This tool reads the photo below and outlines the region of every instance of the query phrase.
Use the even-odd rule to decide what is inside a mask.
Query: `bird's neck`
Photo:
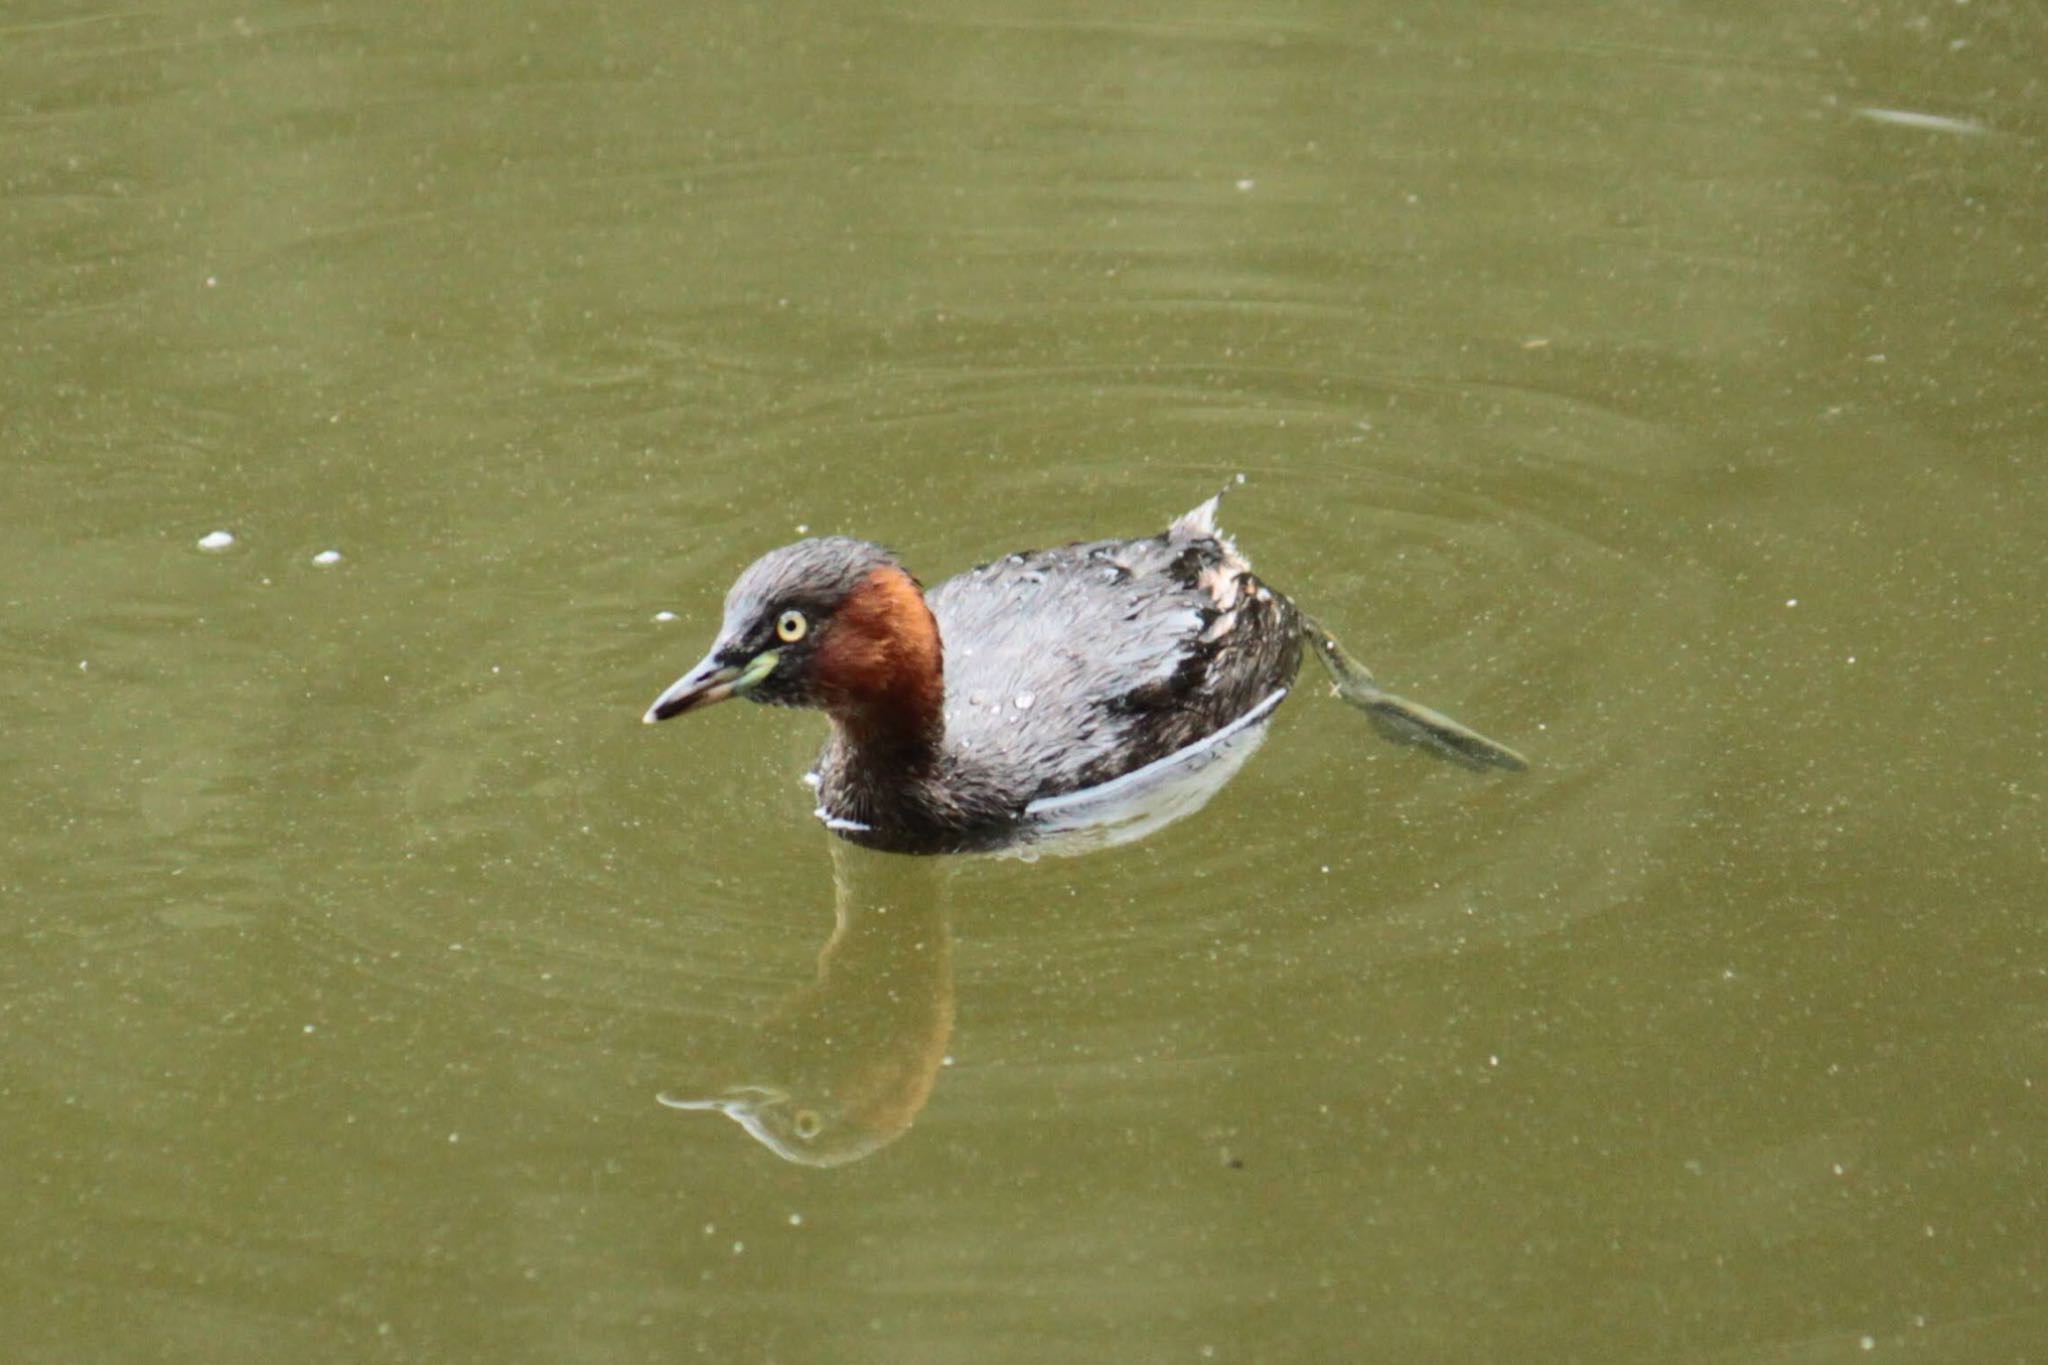
[[[944,740],[943,648],[936,622],[916,582],[900,568],[889,566],[872,571],[849,595],[836,614],[829,637],[822,645],[817,672],[839,744],[863,766],[879,771],[920,769],[936,761]]]

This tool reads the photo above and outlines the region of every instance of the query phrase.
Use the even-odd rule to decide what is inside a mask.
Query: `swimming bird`
[[[1088,542],[1008,555],[947,580],[927,594],[893,553],[871,542],[837,536],[805,539],[767,553],[742,572],[727,596],[720,633],[705,658],[658,696],[643,718],[652,723],[733,698],[825,711],[832,731],[816,768],[820,815],[834,832],[866,846],[913,854],[989,850],[1027,840],[1048,808],[1181,759],[1266,718],[1293,685],[1304,644],[1325,665],[1340,696],[1366,712],[1384,737],[1425,747],[1473,769],[1521,770],[1523,756],[1437,712],[1388,692],[1319,624],[1263,581],[1217,521],[1220,493],[1148,538]]]

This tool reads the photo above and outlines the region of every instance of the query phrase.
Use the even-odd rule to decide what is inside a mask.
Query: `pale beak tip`
[[[709,656],[663,691],[643,715],[643,722],[650,724],[713,705],[744,694],[774,668],[777,657],[773,651],[766,651],[752,659],[744,668],[720,663],[716,654]]]

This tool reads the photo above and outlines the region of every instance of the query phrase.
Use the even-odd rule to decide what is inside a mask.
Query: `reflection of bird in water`
[[[1260,579],[1216,522],[1219,494],[1153,537],[1016,554],[950,579],[926,596],[890,552],[867,542],[837,537],[802,541],[766,554],[743,573],[728,594],[721,631],[707,657],[658,697],[645,718],[653,722],[732,697],[825,710],[833,732],[818,766],[822,815],[833,830],[870,847],[922,853],[987,849],[1027,839],[1049,803],[1065,802],[1266,716],[1292,685],[1305,640],[1328,669],[1339,691],[1391,738],[1419,743],[1469,766],[1520,769],[1520,755],[1434,711],[1386,692],[1326,632]]]
[[[723,1112],[785,1160],[812,1166],[836,1166],[865,1157],[901,1136],[925,1106],[946,1052],[954,1014],[949,938],[930,862],[888,858],[835,844],[836,920],[834,932],[820,955],[817,979],[781,1001],[731,1063],[718,1069],[731,1082],[698,1094],[659,1096],[669,1108]]]

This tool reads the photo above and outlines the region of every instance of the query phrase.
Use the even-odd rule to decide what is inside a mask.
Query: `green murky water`
[[[22,1360],[2030,1360],[2048,1358],[2048,963],[2041,602],[2048,319],[2048,23],[2030,7],[1979,3],[1800,8],[974,4],[863,12],[817,6],[11,8],[0,13],[0,642],[10,819],[0,840],[0,1322]],[[1007,549],[1154,529],[1242,471],[1225,519],[1252,556],[1388,680],[1530,753],[1530,775],[1489,782],[1376,743],[1356,714],[1307,687],[1208,809],[1126,849],[1026,863],[836,859],[801,784],[821,722],[737,706],[648,730],[639,711],[707,642],[732,574],[801,527],[887,540],[931,581]],[[814,1115],[816,1140],[877,1149],[825,1170],[783,1161],[733,1123],[656,1103],[767,1077],[866,1100]]]

